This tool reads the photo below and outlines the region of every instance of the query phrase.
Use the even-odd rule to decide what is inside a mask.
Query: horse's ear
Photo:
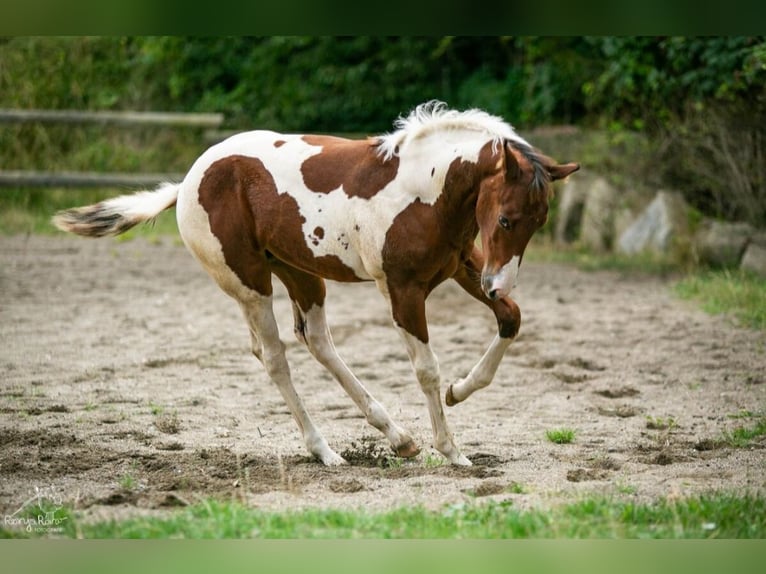
[[[504,146],[504,150],[506,171],[506,181],[510,182],[518,180],[521,175],[521,169],[519,163],[514,154],[510,143],[506,141]]]
[[[569,163],[565,164],[557,164],[547,167],[551,180],[554,181],[562,179],[568,176],[576,171],[580,169],[580,165],[576,163]]]

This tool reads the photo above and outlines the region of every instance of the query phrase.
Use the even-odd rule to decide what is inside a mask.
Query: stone
[[[595,177],[585,172],[578,172],[575,176],[567,178],[560,184],[557,190],[558,201],[554,233],[555,241],[560,244],[569,244],[579,240],[582,221],[582,216],[586,198]]]
[[[755,235],[745,249],[740,265],[741,269],[755,273],[766,278],[766,232],[762,232]]]
[[[603,252],[611,250],[614,240],[615,211],[618,204],[618,191],[602,177],[597,177],[593,182],[588,191],[583,210],[580,236],[580,240],[584,246],[598,252]]]
[[[675,249],[689,240],[689,210],[688,206],[679,192],[667,191],[658,191],[655,197],[633,223],[626,228],[620,235],[617,242],[617,250],[626,254],[635,254],[645,251],[653,251],[657,253],[669,255]]]
[[[700,262],[717,267],[735,267],[739,265],[748,244],[755,231],[753,227],[746,223],[738,222],[706,221],[695,235],[695,246]]]

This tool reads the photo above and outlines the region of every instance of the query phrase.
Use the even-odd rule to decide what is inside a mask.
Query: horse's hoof
[[[410,440],[405,443],[395,448],[396,455],[403,458],[411,458],[416,456],[420,453],[420,449],[417,445],[413,440]]]
[[[456,405],[457,403],[461,401],[457,401],[454,397],[452,389],[452,385],[449,385],[446,392],[445,397],[445,401],[446,405],[450,407]]]
[[[345,459],[336,453],[332,451],[330,452],[318,457],[324,465],[329,467],[347,465],[348,463]]]
[[[451,461],[451,464],[457,466],[473,466],[472,462],[466,457],[464,455],[460,454],[455,458],[455,459]]]

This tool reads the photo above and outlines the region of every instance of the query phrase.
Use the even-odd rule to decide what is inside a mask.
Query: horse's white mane
[[[493,141],[493,145],[497,145],[504,140],[509,139],[529,147],[527,142],[514,131],[513,127],[498,117],[479,109],[471,109],[464,111],[451,110],[447,108],[445,103],[437,100],[433,100],[419,105],[406,117],[400,116],[394,123],[395,131],[378,137],[378,153],[386,160],[399,154],[399,148],[406,143],[438,130],[462,130],[477,131],[490,136]]]

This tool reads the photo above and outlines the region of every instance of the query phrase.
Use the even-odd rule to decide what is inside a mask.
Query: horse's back
[[[232,268],[235,251],[252,250],[269,254],[294,267],[322,277],[343,281],[367,280],[371,278],[363,263],[355,240],[361,229],[357,224],[358,210],[351,209],[350,198],[343,190],[343,170],[350,169],[370,143],[327,136],[284,134],[260,130],[237,134],[209,148],[193,165],[184,180],[177,204],[178,227],[184,242],[210,272],[224,265]],[[312,165],[325,149],[338,147],[348,150],[350,162],[334,169],[325,162],[330,178],[340,178],[339,183],[327,183]]]

